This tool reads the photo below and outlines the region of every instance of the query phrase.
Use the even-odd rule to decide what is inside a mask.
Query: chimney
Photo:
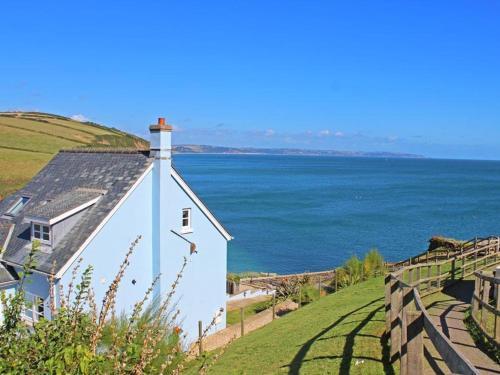
[[[152,241],[153,279],[162,274],[161,269],[161,265],[165,262],[168,240],[168,232],[165,228],[169,228],[168,213],[171,206],[171,194],[170,190],[171,182],[171,139],[172,127],[166,123],[165,118],[159,118],[157,124],[149,126],[150,134],[150,157],[154,158],[153,164],[152,183],[152,196],[153,202],[152,213],[153,217],[152,234]],[[153,292],[154,297],[158,299],[162,292],[162,285],[166,285],[165,276],[162,275],[155,285]]]
[[[166,124],[165,118],[158,118],[158,124],[149,126],[150,134],[150,155],[156,159],[170,160],[171,156],[171,138],[172,126]]]

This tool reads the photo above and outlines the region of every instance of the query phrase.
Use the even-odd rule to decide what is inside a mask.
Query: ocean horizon
[[[235,238],[230,242],[228,252],[228,272],[252,271],[286,273],[324,270],[339,266],[352,255],[362,256],[370,249],[377,248],[387,261],[398,261],[426,250],[430,236],[440,235],[462,239],[498,234],[500,210],[500,161],[476,160],[381,158],[281,155],[175,154],[174,163],[188,182]]]

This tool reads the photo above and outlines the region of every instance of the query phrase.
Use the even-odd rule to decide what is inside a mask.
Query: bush
[[[68,287],[67,293],[60,296],[60,308],[55,309],[54,286],[52,278],[50,300],[51,320],[41,319],[30,327],[22,320],[22,310],[24,306],[24,285],[29,279],[38,245],[34,245],[22,272],[19,287],[15,294],[7,297],[3,294],[1,298],[4,314],[4,320],[0,326],[0,373],[19,374],[33,373],[46,374],[90,374],[103,373],[126,374],[159,373],[179,373],[185,357],[181,350],[181,331],[174,323],[179,312],[172,312],[170,304],[187,262],[187,258],[168,295],[160,302],[148,302],[157,278],[146,292],[144,298],[136,303],[130,316],[117,317],[114,311],[116,294],[122,278],[129,264],[129,258],[140,238],[139,236],[132,244],[113,281],[107,291],[101,305],[97,307],[91,285],[92,275],[92,266],[83,271],[80,282],[73,288],[79,265],[73,270],[73,280]]]
[[[345,274],[344,278],[346,279],[347,283],[344,281],[343,285],[353,285],[361,281],[362,281],[363,263],[356,255],[355,254],[344,263],[343,269]]]
[[[385,271],[384,260],[380,252],[376,249],[372,249],[366,254],[363,262],[364,274],[364,278],[372,277],[380,275]]]

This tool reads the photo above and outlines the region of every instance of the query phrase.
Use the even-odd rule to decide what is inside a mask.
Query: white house
[[[171,157],[171,128],[161,117],[156,125],[150,126],[151,142],[150,151],[91,149],[61,151],[21,190],[0,202],[0,245],[3,249],[0,260],[0,289],[10,293],[15,290],[19,272],[35,239],[39,240],[41,245],[31,283],[26,285],[27,297],[34,305],[25,311],[26,319],[50,318],[49,301],[49,275],[53,272],[55,277],[56,301],[60,285],[68,287],[76,260],[82,258],[81,271],[89,264],[94,266],[93,284],[96,294],[96,301],[100,301],[123,260],[131,242],[138,236],[142,237],[130,260],[130,264],[118,292],[116,311],[131,311],[133,304],[141,299],[157,275],[161,275],[154,291],[155,298],[166,296],[182,265],[185,256],[189,260],[175,296],[180,313],[180,322],[190,341],[196,339],[199,320],[206,326],[218,311],[226,306],[227,243],[232,237],[173,167]],[[225,328],[225,311],[214,330]]]

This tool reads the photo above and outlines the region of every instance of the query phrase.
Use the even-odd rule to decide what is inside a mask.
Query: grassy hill
[[[122,147],[147,148],[147,143],[142,139],[116,129],[89,122],[78,122],[66,117],[51,114],[35,112],[0,112],[0,199],[20,188],[32,178],[60,149],[80,147]]]
[[[344,289],[325,297],[279,319],[262,328],[251,333],[231,344],[210,370],[208,374],[275,374],[279,373],[300,374],[393,374],[398,371],[389,362],[388,347],[382,338],[385,328],[384,294],[383,277],[378,277]],[[189,364],[188,373],[196,373],[200,364],[198,360]]]

